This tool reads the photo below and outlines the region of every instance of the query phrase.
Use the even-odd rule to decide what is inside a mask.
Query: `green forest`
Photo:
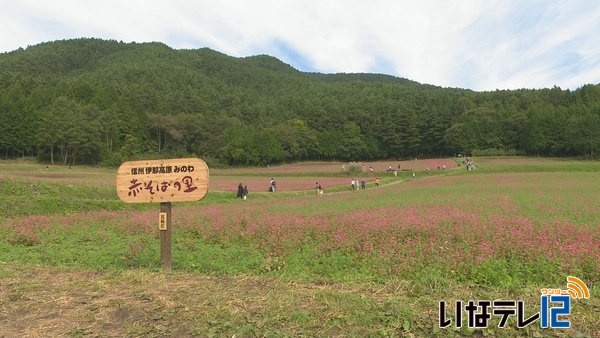
[[[406,79],[380,74],[326,74],[301,72],[273,57],[265,55],[236,58],[209,49],[177,50],[160,43],[125,43],[117,41],[86,38],[48,42],[0,54],[0,150],[4,158],[32,156],[44,162],[117,166],[128,160],[198,156],[213,166],[263,165],[306,160],[339,160],[348,161],[467,155],[519,155],[595,157],[600,144],[600,84],[585,84],[573,91],[559,88],[506,90],[484,92],[422,84]]]

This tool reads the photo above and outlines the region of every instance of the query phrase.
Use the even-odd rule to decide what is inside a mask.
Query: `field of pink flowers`
[[[430,159],[395,161],[359,162],[359,166],[364,165],[364,171],[352,177],[341,170],[342,166],[349,167],[350,163],[336,162],[305,162],[301,163],[259,168],[210,169],[210,176],[209,189],[213,191],[236,191],[239,183],[246,185],[251,192],[267,192],[270,179],[274,178],[280,191],[305,190],[314,189],[317,181],[326,189],[333,186],[348,185],[353,178],[365,180],[372,183],[376,177],[390,177],[394,174],[386,170],[391,165],[395,170],[399,164],[402,170],[424,171],[428,168],[437,171],[437,165],[446,165],[447,171],[457,167],[456,162],[449,158],[442,158],[438,159]],[[57,165],[51,166],[47,169],[45,165],[34,163],[9,164],[1,163],[0,168],[0,178],[17,179],[28,184],[34,184],[39,181],[51,183],[83,184],[113,186],[116,182],[116,174],[110,170],[90,167],[74,167],[70,170],[65,166]],[[370,165],[374,170],[372,174],[369,170]],[[409,175],[407,172],[400,175]]]
[[[219,175],[223,174],[230,175],[234,173],[245,174],[273,174],[273,176],[282,173],[311,173],[315,172],[330,173],[341,173],[343,165],[347,171],[350,163],[345,162],[304,162],[300,163],[287,165],[256,168],[232,169],[215,169],[210,172]],[[354,162],[360,167],[364,166],[365,172],[368,173],[371,166],[372,166],[375,174],[380,174],[386,172],[391,165],[394,170],[400,165],[401,170],[425,170],[429,168],[436,171],[439,164],[441,169],[445,163],[447,169],[452,169],[458,166],[456,162],[450,158],[440,158],[438,159],[425,159],[392,161],[376,161]]]
[[[198,204],[173,205],[174,251],[185,262],[198,259],[196,251],[200,242],[222,248],[244,248],[262,257],[255,270],[244,272],[286,271],[292,275],[332,278],[393,278],[410,279],[420,275],[434,273],[459,282],[495,285],[516,285],[562,281],[567,273],[576,275],[593,287],[598,282],[600,267],[600,192],[596,187],[597,173],[507,173],[490,175],[480,174],[427,177],[376,189],[318,196],[269,198],[210,205]],[[141,264],[151,265],[152,255],[144,251],[144,246],[156,248],[157,232],[157,211],[98,211],[64,216],[25,216],[2,220],[0,226],[5,245],[41,250],[69,233],[86,237],[74,242],[99,247],[113,242],[111,252],[116,257],[135,258]],[[314,187],[314,177],[287,178],[299,189]],[[244,185],[267,189],[263,178],[245,177]],[[174,266],[188,269],[175,261]]]
[[[335,186],[344,185],[350,186],[352,178],[346,177],[314,177],[310,176],[296,177],[284,176],[280,177],[274,176],[278,191],[303,190],[316,189],[316,182],[320,183],[324,189]],[[211,176],[209,189],[220,191],[236,191],[239,183],[248,187],[249,192],[267,192],[271,178],[267,177],[247,176],[236,177],[234,176]],[[365,177],[366,182],[373,182],[375,177]]]
[[[360,167],[364,166],[363,171],[354,175],[342,171],[342,166],[347,170],[351,164],[340,162],[309,162],[264,168],[224,169],[211,169],[210,190],[223,191],[235,191],[239,183],[246,185],[250,191],[267,191],[270,179],[274,178],[280,191],[301,190],[315,189],[315,183],[318,182],[326,189],[333,186],[350,185],[352,179],[363,179],[372,184],[376,177],[392,177],[393,173],[388,170],[389,166],[396,170],[400,165],[401,171],[400,176],[411,175],[405,171],[423,172],[428,168],[435,172],[440,165],[440,173],[445,163],[447,171],[458,167],[456,162],[448,158],[430,159],[395,161],[361,162],[354,163]],[[316,174],[313,176],[304,176],[308,174]],[[372,165],[373,173],[369,172]],[[324,174],[318,177],[319,173]]]
[[[259,201],[254,204],[242,203],[229,207],[213,206],[184,211],[179,221],[185,229],[196,232],[202,238],[219,243],[235,244],[240,240],[254,246],[267,257],[285,258],[309,246],[315,257],[329,256],[334,252],[347,253],[353,257],[353,264],[371,266],[379,275],[408,277],[434,268],[455,279],[482,283],[505,283],[542,282],[569,274],[579,275],[593,284],[597,282],[600,265],[600,207],[595,203],[600,193],[589,184],[596,174],[544,173],[540,174],[511,174],[434,177],[369,191],[290,201]]]

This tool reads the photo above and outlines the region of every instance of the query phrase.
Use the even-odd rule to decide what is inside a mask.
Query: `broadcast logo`
[[[463,309],[467,316],[467,323],[469,328],[487,328],[492,315],[500,317],[498,328],[504,328],[510,316],[517,316],[517,328],[524,328],[539,319],[541,328],[570,328],[570,321],[559,316],[571,315],[571,299],[587,299],[591,296],[589,290],[585,283],[578,278],[573,276],[567,276],[567,282],[566,289],[545,288],[541,289],[540,304],[540,312],[534,314],[526,318],[523,300],[493,300],[495,301],[484,300],[476,301],[470,300],[464,308],[462,301],[457,300],[455,306],[455,314],[454,321],[457,328],[462,327],[462,321]],[[452,324],[453,320],[446,317],[446,302],[442,300],[439,304],[439,324],[440,328],[447,328]]]

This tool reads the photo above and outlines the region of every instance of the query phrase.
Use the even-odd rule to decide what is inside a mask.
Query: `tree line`
[[[459,154],[476,155],[516,154],[548,156],[582,156],[594,158],[600,145],[600,85],[587,83],[573,91],[558,88],[507,90],[480,92],[457,88],[442,88],[382,74],[326,74],[301,72],[275,58],[265,55],[237,59],[209,49],[175,50],[161,43],[130,43],[88,38],[48,42],[6,53],[0,54],[0,149],[5,157],[36,156],[42,161],[65,163],[85,163],[117,166],[127,160],[192,156],[202,157],[211,165],[261,165],[304,160],[365,160],[447,156]]]

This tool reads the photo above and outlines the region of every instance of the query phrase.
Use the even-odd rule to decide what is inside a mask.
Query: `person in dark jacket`
[[[243,193],[244,189],[241,182],[240,184],[239,182],[237,194],[237,198],[241,198],[240,199],[243,197]]]

